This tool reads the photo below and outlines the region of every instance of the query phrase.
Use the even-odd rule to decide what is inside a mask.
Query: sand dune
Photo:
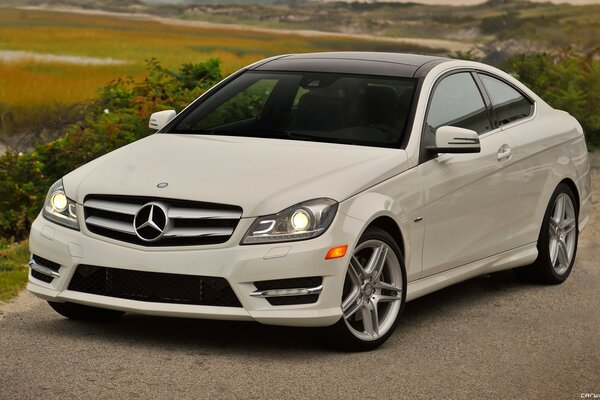
[[[85,65],[119,65],[129,63],[126,61],[109,58],[81,57],[79,56],[50,54],[29,52],[30,51],[8,50],[0,50],[0,62],[9,63],[7,62],[29,61],[42,62],[59,63]]]

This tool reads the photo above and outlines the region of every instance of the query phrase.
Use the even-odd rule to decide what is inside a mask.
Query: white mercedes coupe
[[[406,302],[468,278],[512,268],[520,279],[558,285],[568,277],[574,265],[579,234],[590,219],[591,197],[588,155],[582,127],[569,113],[554,109],[512,76],[481,63],[409,54],[341,52],[278,56],[257,62],[223,80],[178,114],[171,110],[153,113],[149,126],[158,132],[97,159],[64,176],[51,187],[43,209],[31,228],[29,290],[49,303],[61,315],[75,319],[103,319],[117,317],[126,312],[179,317],[257,321],[266,324],[325,328],[322,335],[336,346],[355,351],[374,349],[391,336]]]

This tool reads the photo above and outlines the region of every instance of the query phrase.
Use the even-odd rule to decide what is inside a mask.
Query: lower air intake
[[[285,289],[306,288],[314,288],[320,286],[323,280],[322,277],[303,277],[301,278],[277,279],[278,280],[258,281],[254,282],[255,287],[260,291]],[[272,305],[276,306],[295,305],[317,303],[320,294],[310,294],[308,295],[272,297],[266,297],[266,300]]]
[[[69,290],[118,298],[148,302],[197,305],[232,307],[243,307],[225,278],[213,277],[128,270],[87,265],[79,265],[69,285]]]
[[[51,261],[33,254],[32,257],[32,261],[39,265],[47,268],[53,271],[58,272],[60,268],[60,264]],[[31,272],[31,276],[36,279],[37,279],[46,283],[51,283],[54,279],[54,277],[37,271],[32,269]]]

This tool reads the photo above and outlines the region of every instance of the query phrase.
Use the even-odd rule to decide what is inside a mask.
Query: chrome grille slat
[[[168,209],[168,214],[169,218],[182,219],[239,219],[241,216],[241,212],[235,211],[218,210],[202,209],[197,209],[179,208],[173,207]]]
[[[210,236],[230,236],[233,232],[233,228],[172,228],[166,230],[163,236],[166,237],[187,237]]]
[[[130,215],[135,215],[139,209],[140,209],[141,205],[126,203],[122,203],[104,200],[97,200],[93,199],[85,202],[85,206],[100,210]]]
[[[133,225],[125,222],[95,216],[91,216],[85,219],[86,224],[108,229],[119,232],[135,235],[135,231]]]
[[[113,239],[144,246],[177,246],[200,245],[224,243],[230,238],[242,216],[242,208],[235,206],[173,199],[112,195],[90,195],[84,201],[84,211],[86,226],[90,232]],[[135,217],[140,213],[148,213],[147,208],[150,204],[163,210],[163,223],[158,219],[162,233],[156,234],[155,238],[149,239],[146,235],[152,235],[152,231],[144,231],[136,232]],[[144,224],[138,224],[138,229],[149,229],[141,227]],[[149,218],[145,214],[141,218]]]

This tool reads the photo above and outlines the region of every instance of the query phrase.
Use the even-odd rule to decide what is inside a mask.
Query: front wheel
[[[559,284],[565,281],[570,274],[574,264],[577,249],[578,237],[578,210],[576,206],[575,196],[569,186],[561,183],[556,189],[552,196],[545,214],[540,233],[537,246],[538,250],[538,257],[532,265],[515,269],[514,271],[518,278],[524,281],[551,284]]]
[[[377,228],[369,228],[362,236],[351,257],[345,279],[341,302],[341,307],[343,315],[339,322],[329,328],[329,338],[334,346],[351,351],[365,351],[375,349],[387,340],[393,332],[404,307],[406,295],[406,274],[402,254],[395,240],[384,230]]]

